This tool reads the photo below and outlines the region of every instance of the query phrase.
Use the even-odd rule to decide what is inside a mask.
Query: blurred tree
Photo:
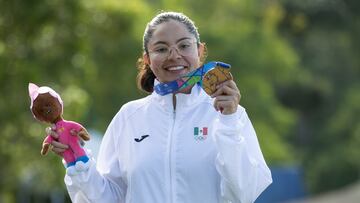
[[[65,119],[76,120],[82,123],[89,128],[105,129],[108,122],[124,102],[139,96],[135,83],[136,68],[135,67],[136,57],[141,55],[141,37],[134,38],[137,27],[135,22],[146,10],[140,2],[134,1],[127,3],[115,1],[105,1],[101,3],[84,1],[33,1],[0,1],[0,109],[2,113],[0,117],[0,126],[2,138],[0,142],[0,161],[5,164],[0,170],[0,202],[13,202],[17,199],[16,194],[24,192],[24,188],[34,195],[35,202],[48,201],[41,196],[48,197],[51,192],[61,190],[65,194],[63,181],[64,171],[60,158],[52,154],[40,159],[40,149],[42,141],[45,136],[44,130],[45,126],[34,120],[29,109],[30,104],[27,89],[28,82],[51,86],[61,94],[65,103]]]
[[[64,170],[58,158],[52,154],[41,159],[39,153],[45,126],[35,121],[30,113],[27,86],[28,82],[51,86],[61,94],[65,103],[65,119],[81,121],[87,128],[94,128],[103,132],[116,112],[126,102],[146,95],[136,89],[136,60],[142,53],[142,35],[146,24],[152,16],[162,9],[184,12],[194,20],[199,28],[202,40],[207,44],[209,54],[207,60],[220,60],[231,64],[233,74],[243,96],[241,103],[247,110],[254,124],[266,159],[272,164],[298,163],[298,154],[304,160],[311,187],[316,191],[331,189],[350,182],[358,175],[359,163],[351,158],[359,155],[358,145],[360,128],[358,115],[359,87],[359,25],[358,4],[355,0],[341,1],[332,0],[330,6],[321,1],[305,1],[225,0],[221,1],[211,0],[170,0],[135,0],[73,1],[67,0],[4,1],[0,2],[0,113],[0,135],[0,163],[6,163],[0,170],[0,201],[13,202],[17,199],[15,194],[25,188],[38,195],[41,201],[46,201],[42,197],[54,190],[64,191],[63,177]],[[332,184],[325,185],[321,182],[330,175],[335,173]],[[335,162],[340,164],[332,168],[328,167]],[[330,169],[321,175],[323,169]],[[343,171],[347,173],[347,177],[342,176]]]
[[[306,168],[306,174],[310,191],[315,192],[320,192],[338,188],[353,182],[360,178],[359,161],[360,157],[359,144],[359,131],[360,119],[359,115],[360,94],[359,87],[360,65],[359,58],[360,42],[359,38],[360,30],[360,17],[359,13],[360,3],[355,0],[349,0],[313,1],[307,0],[305,1],[284,1],[286,16],[281,24],[281,31],[293,45],[299,54],[303,68],[306,74],[298,76],[291,86],[283,88],[279,92],[280,97],[284,104],[297,110],[300,116],[295,140],[293,140],[294,145],[303,155],[303,162]]]
[[[60,92],[64,90],[83,92],[84,97],[79,98],[78,95],[69,95],[70,101],[66,101],[65,112],[71,112],[75,109],[85,111],[87,107],[87,93],[81,90],[81,82],[77,82],[77,77],[82,76],[82,71],[75,68],[71,62],[74,55],[81,50],[82,39],[78,37],[73,28],[79,23],[79,19],[84,11],[79,2],[69,1],[0,1],[0,126],[2,138],[0,142],[0,162],[3,163],[0,172],[0,197],[4,197],[6,202],[12,202],[21,185],[32,184],[28,188],[35,194],[47,194],[50,190],[58,188],[64,189],[62,182],[64,172],[58,157],[50,156],[40,159],[39,150],[44,136],[44,126],[40,125],[31,118],[27,88],[28,82],[32,81],[41,85],[45,84],[51,86]],[[82,120],[79,116],[72,118]],[[76,116],[83,115],[79,111]]]

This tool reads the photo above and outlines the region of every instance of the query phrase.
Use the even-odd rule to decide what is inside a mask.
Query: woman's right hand
[[[55,140],[58,140],[59,136],[53,128],[49,127],[47,128],[46,129],[46,133],[54,138],[54,139],[51,143],[51,151],[52,151],[62,157],[63,152],[69,148],[69,146],[61,143],[61,142]]]
[[[69,146],[61,143],[57,141],[52,141],[51,146],[52,144],[52,148],[51,150],[55,153],[62,157],[63,157],[63,152],[68,149]]]

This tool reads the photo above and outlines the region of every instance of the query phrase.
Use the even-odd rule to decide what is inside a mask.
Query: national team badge
[[[201,141],[206,139],[208,134],[208,128],[206,127],[201,128],[197,127],[194,127],[194,139],[197,140]]]

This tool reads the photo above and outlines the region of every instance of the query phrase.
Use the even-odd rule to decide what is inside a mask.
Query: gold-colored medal
[[[216,86],[221,83],[225,81],[233,79],[233,78],[230,72],[230,68],[225,68],[217,65],[217,66],[208,71],[204,76],[202,82],[202,87],[208,95],[212,95],[216,90]]]

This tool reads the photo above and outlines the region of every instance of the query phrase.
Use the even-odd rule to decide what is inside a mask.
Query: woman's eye
[[[158,53],[166,53],[168,49],[164,47],[160,48],[158,48],[154,50]]]
[[[180,44],[179,47],[179,49],[186,49],[190,47],[190,44]]]

